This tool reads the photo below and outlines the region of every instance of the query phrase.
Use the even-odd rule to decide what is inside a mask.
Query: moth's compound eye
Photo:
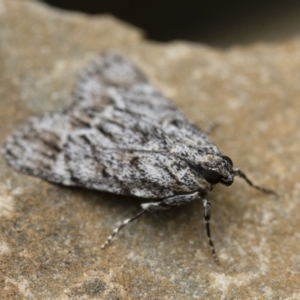
[[[221,176],[217,171],[211,170],[205,170],[204,173],[204,177],[206,181],[212,184],[216,184],[216,183],[220,182],[221,178]]]
[[[232,162],[231,158],[230,158],[227,156],[220,156],[225,160],[232,166],[233,166],[233,162]]]

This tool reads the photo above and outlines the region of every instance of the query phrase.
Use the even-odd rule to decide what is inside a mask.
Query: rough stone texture
[[[0,298],[5,299],[267,299],[300,299],[300,191],[299,168],[300,130],[300,39],[296,38],[279,44],[258,44],[247,47],[219,51],[200,45],[181,42],[158,44],[143,39],[141,32],[109,16],[90,17],[79,14],[61,12],[31,1],[0,0],[0,142],[2,143],[12,130],[32,116],[60,107],[67,103],[78,71],[99,53],[107,49],[114,49],[132,58],[162,91],[174,100],[190,118],[203,127],[212,121],[218,122],[219,126],[212,134],[212,139],[257,183],[278,190],[277,197],[262,194],[250,188],[238,178],[232,188],[218,187],[208,196],[212,203],[212,232],[222,264],[218,267],[214,262],[208,247],[202,219],[202,205],[197,201],[188,206],[153,215],[147,215],[124,230],[109,248],[102,252],[100,246],[117,222],[139,211],[139,200],[85,190],[60,187],[17,172],[7,166],[1,155],[0,162]]]

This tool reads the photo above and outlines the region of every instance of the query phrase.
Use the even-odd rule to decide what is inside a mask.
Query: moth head
[[[229,186],[232,184],[234,179],[233,164],[232,160],[227,156],[218,156],[220,157],[215,157],[210,161],[207,164],[207,168],[204,169],[203,174],[204,179],[209,183],[213,185],[220,183]]]

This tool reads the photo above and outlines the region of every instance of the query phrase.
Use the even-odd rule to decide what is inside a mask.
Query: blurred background
[[[185,40],[198,42],[210,45],[216,47],[224,48],[239,44],[246,44],[259,41],[275,42],[281,40],[300,34],[300,1],[292,0],[263,0],[259,1],[255,0],[195,0],[175,1],[165,0],[157,1],[141,0],[104,0],[100,1],[92,0],[39,0],[47,3],[52,6],[68,10],[79,11],[91,14],[96,14],[109,13],[119,18],[144,30],[146,36],[150,39],[158,41]]]

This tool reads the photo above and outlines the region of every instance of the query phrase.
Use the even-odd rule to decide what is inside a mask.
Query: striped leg
[[[145,209],[144,209],[138,213],[138,214],[131,218],[127,219],[124,220],[120,226],[115,228],[110,236],[108,237],[106,241],[101,247],[103,249],[108,245],[116,234],[123,228],[128,224],[133,221],[137,219],[143,215],[147,210]]]
[[[204,199],[202,199],[204,208],[204,219],[206,227],[207,236],[209,241],[209,245],[214,259],[217,264],[220,264],[220,262],[215,250],[213,242],[211,236],[209,223],[210,221],[210,203],[208,200]]]
[[[128,224],[142,216],[145,212],[150,211],[150,212],[167,209],[169,208],[163,205],[162,206],[163,201],[159,202],[149,203],[143,203],[141,204],[142,208],[142,211],[141,211],[136,215],[134,217],[130,218],[124,220],[121,225],[115,228],[112,233],[107,239],[106,242],[100,247],[103,249],[108,245],[121,229],[122,229]]]
[[[250,186],[265,193],[274,194],[276,194],[276,192],[272,190],[261,187],[258,186],[252,183],[252,181],[250,181],[242,170],[238,169],[234,169],[233,172],[234,170],[234,176],[237,176],[244,179]]]
[[[131,218],[124,220],[122,224],[118,227],[114,229],[112,234],[108,237],[106,241],[101,247],[103,249],[107,246],[118,232],[128,224],[142,216],[145,212],[152,212],[164,210],[183,205],[188,203],[192,201],[198,197],[198,192],[193,192],[195,193],[181,195],[177,195],[169,198],[167,198],[159,202],[141,203],[142,209],[138,214]]]

